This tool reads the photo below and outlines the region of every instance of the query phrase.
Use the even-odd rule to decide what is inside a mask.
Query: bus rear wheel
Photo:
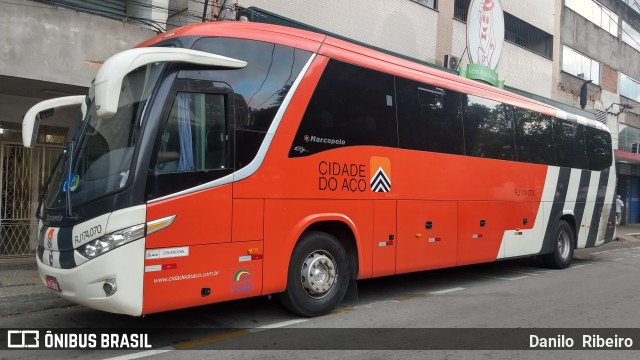
[[[294,249],[289,266],[286,291],[279,295],[279,300],[291,311],[302,316],[311,317],[327,314],[337,307],[345,296],[348,286],[350,274],[350,268],[347,254],[342,244],[333,236],[327,233],[315,231],[311,231],[303,234]]]
[[[574,231],[567,221],[560,220],[557,225],[554,233],[553,244],[553,252],[543,255],[542,258],[546,266],[551,268],[562,269],[569,267],[571,263],[573,256],[575,244],[575,238]]]

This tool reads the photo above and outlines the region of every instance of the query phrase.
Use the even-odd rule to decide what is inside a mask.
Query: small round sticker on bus
[[[72,192],[76,190],[78,186],[79,182],[79,175],[76,174],[73,178],[71,182],[71,184],[69,188]]]

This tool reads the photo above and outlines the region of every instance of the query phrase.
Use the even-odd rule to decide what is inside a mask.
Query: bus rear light
[[[145,224],[140,224],[108,234],[81,246],[76,249],[87,258],[92,259],[113,249],[125,244],[144,237],[145,233]]]
[[[260,252],[258,248],[252,248],[248,250],[248,254],[251,255],[259,254],[259,252]]]

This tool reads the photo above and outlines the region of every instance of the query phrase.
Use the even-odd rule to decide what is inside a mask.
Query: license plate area
[[[45,282],[46,280],[46,286],[50,289],[54,291],[59,292],[61,291],[59,284],[57,280],[54,276],[46,275]]]

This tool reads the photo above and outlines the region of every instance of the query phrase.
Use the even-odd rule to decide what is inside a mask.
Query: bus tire
[[[544,264],[548,267],[558,269],[564,269],[570,266],[573,256],[575,245],[575,236],[573,228],[565,220],[560,220],[556,226],[553,239],[553,252],[543,255],[542,257]]]
[[[350,265],[345,248],[335,237],[325,232],[310,231],[303,234],[293,251],[289,267],[287,279],[287,288],[285,292],[279,295],[279,299],[287,309],[299,315],[307,317],[314,317],[329,313],[341,303],[347,291],[350,275]]]

